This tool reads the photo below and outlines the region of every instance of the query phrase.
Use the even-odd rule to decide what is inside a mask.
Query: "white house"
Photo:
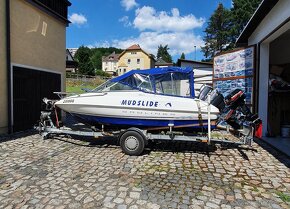
[[[78,64],[74,59],[69,49],[66,49],[66,72],[69,72],[76,73]]]
[[[108,73],[112,75],[115,74],[116,74],[117,69],[118,65],[119,54],[116,54],[114,51],[113,53],[107,56],[103,56],[102,59],[102,69],[103,71]]]
[[[72,57],[74,57],[78,49],[79,48],[68,48],[69,51]]]

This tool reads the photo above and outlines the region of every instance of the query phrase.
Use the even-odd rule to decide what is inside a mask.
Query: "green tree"
[[[91,50],[92,52],[91,56],[91,60],[95,69],[97,70],[101,70],[102,68],[102,56],[107,56],[113,53],[114,51],[117,54],[123,53],[121,52],[124,50],[113,47],[106,48],[100,47],[102,48],[92,48]]]
[[[102,68],[102,56],[104,56],[104,54],[99,50],[96,49],[98,48],[94,48],[93,50],[92,48],[91,61],[93,65],[94,69],[99,70],[103,69]]]
[[[162,58],[165,62],[170,63],[174,62],[172,61],[172,57],[169,53],[168,51],[169,51],[168,45],[162,46],[163,45],[159,45],[158,48],[157,55],[157,59]]]
[[[185,59],[185,55],[186,54],[182,53],[180,59]]]
[[[230,34],[231,22],[231,17],[230,10],[224,8],[223,4],[220,3],[210,18],[208,22],[207,28],[205,29],[205,33],[206,33],[204,38],[205,46],[200,48],[202,49],[201,50],[204,54],[207,60],[212,58],[218,53],[226,50],[230,48],[229,44],[231,40]]]
[[[77,51],[74,58],[78,63],[78,71],[80,74],[89,75],[95,75],[94,69],[93,65],[91,61],[91,52],[90,48],[82,46],[77,50]]]
[[[95,75],[106,77],[111,77],[111,75],[101,70],[96,70],[95,73]]]
[[[260,4],[261,0],[233,0],[232,2],[233,6],[231,10],[231,19],[232,25],[230,33],[231,33],[231,44],[234,45],[236,40],[251,17],[258,6]]]

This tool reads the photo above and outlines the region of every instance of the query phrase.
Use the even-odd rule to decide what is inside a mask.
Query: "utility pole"
[[[195,52],[195,62],[196,60],[196,46],[194,46]]]

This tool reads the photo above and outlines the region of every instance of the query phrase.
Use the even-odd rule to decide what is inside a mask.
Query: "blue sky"
[[[157,51],[157,46],[161,44],[163,45],[168,44],[170,49],[171,54],[175,60],[180,57],[183,51],[186,55],[186,59],[194,59],[195,50],[194,45],[197,49],[197,61],[203,58],[202,54],[199,49],[203,44],[202,38],[204,34],[203,32],[206,26],[208,19],[219,3],[223,3],[225,7],[230,8],[231,4],[231,0],[70,0],[72,5],[69,9],[69,18],[72,22],[67,29],[67,48],[76,48],[82,45],[93,47],[107,47],[111,46],[121,48],[126,48],[135,43],[140,45],[144,50],[156,55]]]

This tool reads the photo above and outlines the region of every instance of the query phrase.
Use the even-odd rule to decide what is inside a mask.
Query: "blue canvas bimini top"
[[[143,70],[132,70],[122,75],[112,79],[111,81],[115,82],[123,80],[125,78],[129,77],[134,74],[152,75],[157,75],[171,73],[191,74],[192,74],[193,77],[193,72],[192,68],[188,67],[183,68],[179,67],[166,67],[162,68],[154,68]]]
[[[144,70],[132,70],[118,77],[114,78],[109,81],[112,83],[118,83],[125,86],[142,91],[149,92],[157,94],[176,96],[195,97],[194,92],[194,76],[193,69],[188,67],[184,68],[178,67],[166,67],[164,68],[155,68]],[[185,94],[185,88],[187,92]]]

